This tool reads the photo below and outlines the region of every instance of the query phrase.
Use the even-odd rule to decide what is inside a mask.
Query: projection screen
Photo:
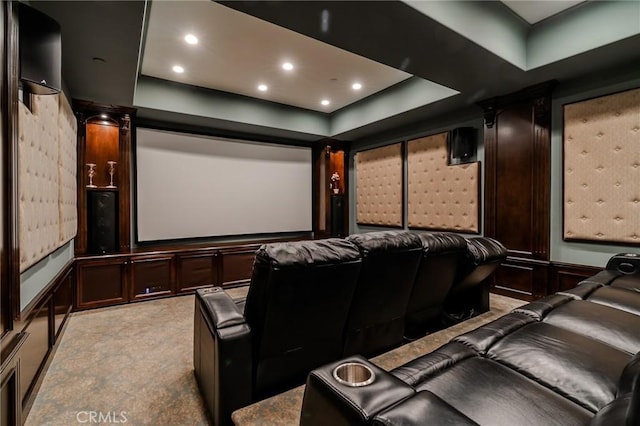
[[[207,237],[288,232],[310,232],[312,228],[312,157],[311,148],[218,138],[142,128],[137,128],[136,157],[137,238],[138,242]]]

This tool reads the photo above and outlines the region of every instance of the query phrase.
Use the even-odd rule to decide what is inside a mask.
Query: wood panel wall
[[[513,94],[481,102],[485,117],[484,143],[485,149],[485,235],[497,239],[507,247],[509,256],[493,277],[494,290],[500,293],[529,300],[544,296],[549,292],[548,270],[550,263],[550,141],[551,91],[555,84],[550,82],[522,90]]]

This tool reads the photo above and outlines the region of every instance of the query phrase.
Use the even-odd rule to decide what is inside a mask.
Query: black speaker
[[[344,195],[340,194],[331,194],[331,236],[344,236]]]
[[[114,191],[106,191],[94,190],[88,192],[88,225],[88,254],[100,254],[113,253],[117,252],[118,244],[118,194]]]
[[[45,14],[23,3],[19,3],[19,25],[20,83],[22,88],[29,92],[37,94],[52,94],[59,93],[61,89],[61,67],[62,61],[61,32],[60,25],[54,20]]]
[[[472,127],[460,127],[452,130],[449,137],[449,154],[450,164],[457,164],[471,162],[475,161],[477,148],[476,137],[476,129]]]

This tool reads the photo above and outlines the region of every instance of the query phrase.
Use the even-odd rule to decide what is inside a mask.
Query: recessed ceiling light
[[[352,89],[355,90],[360,90],[362,88],[362,84],[358,82],[356,82],[352,84]]]
[[[184,72],[184,68],[182,66],[178,65],[174,65],[172,68],[172,70],[176,73],[182,73]]]
[[[187,34],[184,38],[185,42],[189,44],[194,45],[198,43],[198,39],[195,35],[191,34]]]
[[[322,105],[324,106],[328,106],[330,103],[330,101],[326,99],[323,99],[321,102]]]
[[[258,86],[258,90],[264,92],[268,90],[268,86],[265,84],[261,84],[259,85]]]
[[[282,65],[282,68],[285,70],[289,71],[293,70],[294,67],[292,63],[288,62],[284,62]]]
[[[103,119],[107,119],[108,118],[107,114],[102,114],[99,116]]]

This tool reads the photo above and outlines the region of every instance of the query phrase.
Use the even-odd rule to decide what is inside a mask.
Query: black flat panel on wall
[[[23,3],[19,3],[20,80],[21,85],[36,94],[54,94],[59,92],[61,88],[61,32],[59,24],[47,15]]]
[[[449,163],[453,165],[477,161],[476,160],[477,154],[477,132],[475,128],[471,127],[460,127],[452,130],[449,136]]]
[[[118,200],[118,194],[114,191],[105,191],[95,190],[88,192],[87,203],[88,207],[87,211],[88,217],[88,253],[93,254],[100,254],[113,253],[117,252],[118,242],[118,222],[117,218]]]

